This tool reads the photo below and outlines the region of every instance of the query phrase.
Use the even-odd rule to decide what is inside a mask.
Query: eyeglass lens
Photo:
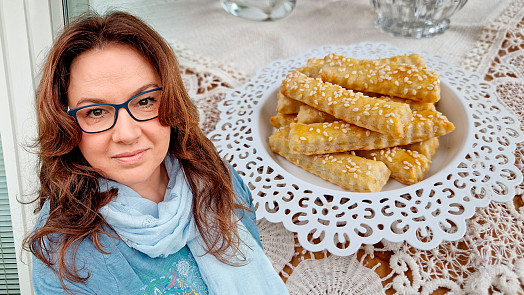
[[[87,132],[96,132],[105,130],[111,128],[116,121],[118,112],[113,105],[94,105],[78,110],[76,114],[77,120],[82,129]],[[157,116],[160,102],[161,91],[152,91],[138,96],[129,101],[127,105],[131,116],[136,120],[142,121],[149,120]]]

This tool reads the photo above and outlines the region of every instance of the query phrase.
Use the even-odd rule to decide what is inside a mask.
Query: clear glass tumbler
[[[221,0],[222,5],[226,11],[236,16],[250,20],[261,21],[279,20],[285,17],[291,13],[295,6],[296,0]]]
[[[378,14],[376,21],[376,26],[385,32],[391,33],[396,36],[400,36],[416,38],[431,37],[435,35],[443,33],[448,28],[450,23],[449,18],[466,4],[467,0],[371,0],[371,4],[373,8]]]

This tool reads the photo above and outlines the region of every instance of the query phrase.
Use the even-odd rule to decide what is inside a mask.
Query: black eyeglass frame
[[[135,95],[125,102],[121,104],[113,104],[105,103],[93,104],[80,107],[72,109],[68,109],[67,114],[74,117],[76,122],[83,132],[88,133],[100,133],[108,130],[114,127],[116,123],[118,117],[119,109],[124,108],[133,119],[140,122],[147,121],[154,119],[158,117],[158,115],[154,117],[147,119],[142,120],[138,119],[133,115],[128,106],[129,102],[135,98],[142,95],[152,92],[157,91],[161,91],[163,87],[160,87],[145,91]],[[77,117],[77,112],[82,109],[90,107],[94,107],[95,106],[111,106],[115,108],[115,113],[114,120],[113,124],[109,127],[100,131],[87,131],[83,129]]]

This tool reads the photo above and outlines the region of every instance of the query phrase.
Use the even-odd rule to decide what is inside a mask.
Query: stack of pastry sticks
[[[454,125],[443,115],[436,110],[435,104],[440,98],[440,80],[437,74],[427,69],[421,57],[417,54],[398,56],[392,58],[372,60],[359,60],[334,54],[330,54],[323,59],[310,59],[306,66],[289,73],[282,83],[278,97],[277,115],[271,118],[271,124],[278,130],[268,139],[271,149],[295,164],[325,179],[351,191],[360,192],[376,192],[381,190],[390,177],[406,184],[413,184],[422,180],[439,145],[438,137],[454,131]]]

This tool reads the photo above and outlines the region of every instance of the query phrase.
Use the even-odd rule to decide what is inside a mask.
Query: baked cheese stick
[[[379,64],[387,64],[393,62],[399,64],[405,64],[414,65],[417,67],[425,67],[425,64],[421,57],[417,54],[413,54],[409,55],[399,55],[391,58],[387,58],[372,60]],[[307,63],[306,66],[296,69],[300,72],[308,76],[308,77],[317,78],[324,63],[324,59],[314,58],[310,58]]]
[[[418,153],[423,155],[430,160],[432,159],[436,152],[439,146],[439,139],[436,137],[420,142],[419,142],[408,145],[398,146],[401,148],[409,150],[418,152]]]
[[[338,119],[324,112],[318,110],[309,106],[304,104],[305,105],[300,106],[300,110],[298,114],[296,122],[305,124],[318,123],[331,122],[338,121]],[[413,111],[428,110],[435,110],[434,104],[430,103],[423,103],[401,98],[392,98],[384,96],[376,99],[382,99],[386,101],[393,101],[400,102],[407,101],[407,103]]]
[[[337,121],[337,118],[304,104],[300,108],[297,119],[297,122],[307,124],[313,123],[317,123],[330,122]],[[436,111],[435,105],[432,103],[427,103],[417,102],[412,100],[394,97],[382,96],[375,98],[380,100],[389,101],[393,101],[399,103],[406,103],[410,108],[413,111],[431,110]]]
[[[419,54],[407,54],[403,55],[398,55],[391,58],[385,58],[374,60],[375,61],[380,64],[384,64],[395,63],[400,64],[413,65],[417,67],[425,67],[425,62],[424,62]]]
[[[293,122],[297,122],[297,115],[295,114],[286,114],[278,113],[278,114],[270,118],[270,122],[272,126],[278,129],[279,128],[283,127],[288,126]]]
[[[269,144],[272,151],[277,153],[296,165],[324,179],[340,186],[345,189],[355,192],[379,192],[388,180],[391,173],[384,163],[377,161],[370,160],[347,153],[339,153],[316,156],[296,155],[289,150],[287,142],[288,142],[289,128],[281,128],[269,137]]]
[[[338,121],[338,119],[324,112],[318,110],[307,105],[302,105],[300,109],[299,113],[298,113],[296,122],[305,124],[318,123],[331,122]]]
[[[332,153],[355,150],[366,150],[381,149],[394,146],[411,144],[447,134],[454,130],[454,125],[444,116],[438,112],[432,111],[415,112],[414,119],[404,138],[400,139],[385,135],[341,121],[326,123],[303,124],[299,123],[291,123],[290,127],[289,146],[291,151],[296,154],[302,154],[306,155]]]
[[[345,57],[339,55],[331,54],[325,57],[325,61],[319,75],[323,81],[337,84],[348,89],[359,91],[373,92],[385,95],[401,97],[423,102],[437,102],[440,98],[440,80],[438,74],[429,70],[424,67],[418,67],[415,65],[400,64],[393,62],[386,64],[381,64],[372,60],[359,60]]]
[[[304,74],[309,77],[313,78],[317,78],[324,62],[324,59],[314,58],[310,58],[306,64],[307,65],[296,70]]]
[[[369,159],[383,162],[391,172],[391,177],[405,184],[413,184],[422,180],[424,175],[429,169],[431,161],[426,158],[425,156],[414,151],[404,149],[397,147],[388,148],[379,150],[363,151],[355,151],[356,155]]]
[[[389,135],[395,138],[403,138],[407,127],[412,119],[412,113],[408,105],[404,104],[374,99],[330,83],[325,83],[318,79],[310,78],[297,71],[288,74],[281,86],[281,92],[286,96],[305,103],[317,109],[325,112],[337,118],[364,128]]]
[[[427,103],[415,101],[410,99],[406,99],[398,97],[382,96],[378,96],[380,97],[376,97],[376,99],[380,99],[386,101],[391,101],[399,103],[407,103],[412,111],[433,110],[436,111],[435,104],[433,103]]]
[[[277,95],[278,100],[277,107],[277,111],[278,113],[287,114],[296,114],[299,112],[300,108],[301,105],[305,104],[294,99],[287,97],[280,92]]]

